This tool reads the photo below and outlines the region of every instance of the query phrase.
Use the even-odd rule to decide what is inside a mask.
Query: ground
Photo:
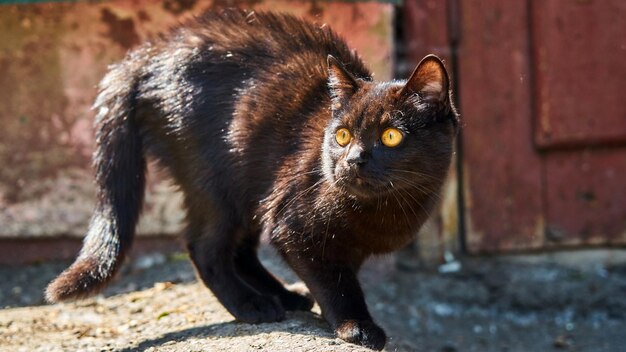
[[[603,265],[599,263],[567,267],[541,260],[537,263],[507,258],[469,258],[462,261],[460,269],[444,274],[436,270],[414,269],[398,269],[393,256],[370,261],[360,275],[372,314],[389,335],[386,351],[625,351],[626,344],[626,265]],[[42,292],[46,283],[69,263],[45,263],[28,266],[0,266],[0,304],[6,309],[0,310],[0,350],[5,351],[277,351],[366,351],[335,338],[325,322],[316,313],[291,313],[283,323],[252,325],[235,322],[206,288],[196,281],[193,270],[184,254],[170,256],[154,255],[131,261],[111,287],[98,297],[68,304],[43,305]],[[269,248],[261,249],[263,262],[273,271],[291,282],[296,279]]]

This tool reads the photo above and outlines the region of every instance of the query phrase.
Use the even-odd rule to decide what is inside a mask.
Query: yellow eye
[[[381,140],[384,145],[388,147],[395,147],[399,145],[403,138],[403,136],[402,132],[397,129],[393,128],[388,128],[386,129],[385,129],[381,136]]]
[[[344,128],[341,128],[337,130],[336,135],[336,139],[337,143],[341,146],[345,146],[349,143],[351,139],[351,135],[348,129]]]

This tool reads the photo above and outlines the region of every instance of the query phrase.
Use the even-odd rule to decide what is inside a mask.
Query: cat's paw
[[[348,342],[364,346],[376,350],[382,350],[386,342],[386,335],[384,331],[372,321],[362,320],[348,320],[341,323],[335,330],[338,337]]]
[[[237,308],[235,312],[231,312],[238,321],[254,324],[282,321],[285,317],[285,310],[279,300],[275,297],[256,295],[249,298]]]

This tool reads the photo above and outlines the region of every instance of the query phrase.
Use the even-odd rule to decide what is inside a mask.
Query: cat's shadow
[[[207,338],[212,337],[229,338],[254,335],[264,333],[269,333],[278,331],[307,336],[326,337],[333,339],[334,335],[327,324],[320,315],[311,312],[288,312],[285,320],[276,323],[252,324],[241,323],[236,321],[222,322],[189,328],[165,333],[159,336],[141,341],[138,345],[131,346],[115,349],[118,352],[144,351],[152,347],[157,348],[171,341],[179,342],[194,338]]]

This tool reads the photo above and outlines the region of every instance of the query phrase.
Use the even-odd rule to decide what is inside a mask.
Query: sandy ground
[[[596,265],[575,269],[546,263],[532,264],[495,258],[463,260],[461,271],[445,274],[424,270],[405,271],[397,269],[392,256],[369,262],[360,274],[372,314],[389,335],[386,351],[626,351],[626,266],[608,266]],[[68,263],[46,263],[21,267],[1,266],[0,315],[0,351],[356,351],[365,350],[335,338],[324,321],[316,313],[292,313],[281,323],[251,325],[234,322],[208,290],[195,280],[194,273],[185,255],[164,256],[155,255],[140,258],[126,265],[117,281],[99,297],[74,303],[42,306],[42,291],[48,281]],[[296,279],[268,248],[262,248],[263,261],[272,271],[292,282]]]

